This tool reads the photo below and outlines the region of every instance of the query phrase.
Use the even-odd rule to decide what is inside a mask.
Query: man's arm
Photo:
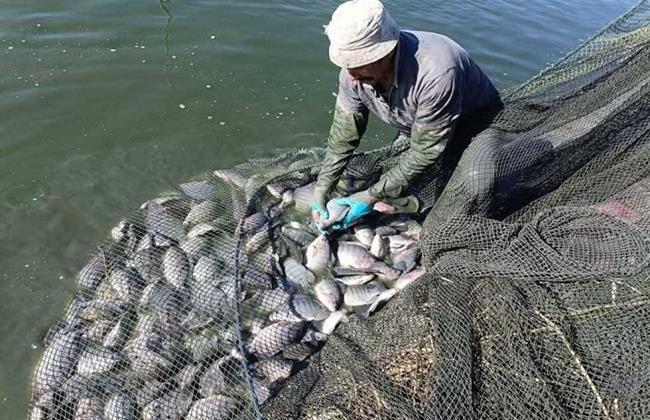
[[[333,120],[327,142],[327,153],[322,163],[316,186],[315,200],[322,204],[326,196],[336,185],[352,154],[357,147],[366,129],[368,120],[368,109],[363,103],[357,91],[357,87],[345,69],[341,69],[339,75],[338,92]]]
[[[367,126],[368,118],[368,109],[363,109],[357,112],[350,112],[343,109],[337,102],[331,127],[327,143],[327,152],[321,166],[316,186],[316,197],[325,197],[335,186],[348,163],[351,156],[358,146]]]
[[[389,197],[398,197],[403,195],[410,183],[432,165],[445,149],[454,132],[456,121],[460,114],[462,101],[460,96],[461,86],[460,76],[455,69],[450,69],[440,77],[434,80],[427,86],[423,87],[414,125],[411,133],[410,148],[400,156],[396,165],[382,176],[378,182],[369,188],[369,194],[378,199]]]

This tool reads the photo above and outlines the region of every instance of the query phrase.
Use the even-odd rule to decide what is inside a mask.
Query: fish
[[[196,364],[190,363],[181,369],[174,377],[174,378],[178,384],[179,389],[192,392],[193,390],[194,384],[198,376],[202,369],[202,367],[200,364]]]
[[[217,186],[209,181],[205,180],[200,181],[194,181],[183,183],[179,185],[179,189],[186,195],[192,199],[198,201],[205,201],[213,198],[218,191]]]
[[[152,241],[154,246],[158,247],[159,248],[166,248],[172,245],[172,241],[168,238],[162,235],[153,235]]]
[[[420,240],[423,229],[421,224],[414,220],[407,219],[405,220],[400,220],[390,223],[390,226],[395,229],[399,232],[404,236],[411,239],[416,241]]]
[[[144,250],[152,248],[155,246],[154,241],[154,237],[153,235],[149,233],[145,233],[140,239],[135,249],[136,254],[137,253]]]
[[[282,209],[278,203],[270,202],[264,205],[261,210],[268,220],[274,220],[279,217],[282,213]]]
[[[61,414],[57,412],[61,405],[59,394],[51,391],[42,395],[36,400],[32,402],[28,418],[30,420],[47,420],[52,418],[56,418],[57,414]]]
[[[423,267],[418,267],[406,273],[401,275],[395,282],[392,287],[398,290],[402,290],[413,282],[421,277],[426,273],[426,269]]]
[[[76,371],[77,373],[84,376],[90,376],[97,373],[106,373],[119,366],[123,359],[120,354],[112,350],[104,348],[94,348],[88,347],[80,356],[77,364]]]
[[[136,374],[144,378],[154,378],[162,376],[173,368],[173,363],[163,356],[152,350],[146,349],[139,349],[136,351],[130,351],[126,354],[129,361],[131,370]]]
[[[305,289],[309,288],[312,283],[314,283],[315,279],[314,275],[305,267],[293,258],[289,257],[284,260],[282,264],[286,280],[288,281],[291,286]]]
[[[367,318],[377,309],[380,304],[386,302],[397,294],[399,290],[393,289],[385,290],[378,295],[364,312],[363,311],[362,317]]]
[[[287,302],[291,295],[279,287],[274,289],[261,291],[258,292],[242,303],[241,310],[242,317],[246,319],[251,319],[255,320],[260,319],[265,319],[268,314]]]
[[[111,229],[110,234],[114,242],[119,242],[127,238],[127,233],[129,226],[128,220],[124,219],[121,219],[116,226]]]
[[[159,324],[159,320],[158,316],[155,312],[143,313],[136,322],[133,328],[132,335],[134,337],[144,336],[158,333],[160,329]]]
[[[249,237],[244,246],[244,250],[247,255],[250,255],[257,251],[269,243],[269,239],[268,224],[265,224],[262,228],[253,235]]]
[[[214,255],[209,256],[204,256],[198,259],[194,267],[193,274],[193,278],[198,282],[208,282],[217,279],[224,266],[220,259]]]
[[[317,351],[317,347],[311,345],[306,343],[297,343],[289,346],[285,348],[282,352],[282,356],[286,359],[292,360],[300,362],[305,360],[311,356]]]
[[[177,218],[161,203],[154,200],[151,200],[143,205],[145,212],[145,224],[149,232],[162,235],[174,240],[179,241],[184,235],[184,229],[181,221]]]
[[[363,274],[359,275],[345,276],[335,277],[335,280],[347,286],[352,286],[359,285],[367,283],[375,278],[377,276],[371,273],[369,274]]]
[[[121,300],[128,301],[133,301],[138,300],[144,287],[144,282],[135,271],[118,269],[112,271],[109,280],[111,286]]]
[[[90,301],[84,302],[81,310],[80,317],[85,320],[92,321],[99,319],[111,319],[116,318],[123,314],[129,307],[128,303],[115,299],[96,299]]]
[[[192,207],[183,222],[183,226],[191,228],[201,223],[207,223],[216,219],[219,215],[220,205],[216,201],[206,200],[192,206]]]
[[[97,342],[101,343],[106,335],[111,331],[114,326],[112,321],[108,320],[97,320],[85,331],[83,335],[83,339],[90,341]]]
[[[387,247],[383,237],[377,234],[375,234],[370,247],[370,254],[379,259],[383,258],[387,255],[388,251],[388,247]]]
[[[91,398],[82,398],[77,401],[75,410],[74,415],[74,420],[105,420],[103,416],[102,410],[103,406],[102,401],[98,398],[89,397]]]
[[[298,174],[294,174],[284,179],[271,182],[266,185],[266,187],[270,194],[276,198],[282,199],[282,195],[285,191],[289,190],[293,190],[309,183],[312,178],[308,173],[302,173]]]
[[[245,188],[248,181],[248,178],[231,169],[226,169],[222,170],[215,170],[213,173],[214,176],[223,180],[241,189]]]
[[[209,240],[202,236],[196,237],[189,237],[185,239],[180,241],[179,247],[190,259],[192,263],[196,262],[200,257],[208,255],[211,253],[211,246]]]
[[[340,289],[336,282],[330,279],[323,279],[314,286],[314,290],[317,298],[330,312],[336,311],[340,305],[342,297],[342,294]]]
[[[194,238],[199,237],[213,233],[219,233],[223,229],[214,221],[209,222],[202,222],[197,224],[188,231],[187,236],[190,238]]]
[[[267,273],[263,271],[253,264],[246,265],[245,271],[242,278],[242,282],[248,285],[253,286],[257,288],[270,289],[273,287],[273,278]]]
[[[308,327],[300,341],[303,343],[314,345],[314,346],[319,345],[327,341],[328,336],[316,330]]]
[[[329,228],[336,223],[341,222],[350,211],[350,207],[345,205],[341,205],[337,204],[336,199],[331,199],[326,205],[328,213],[328,219],[324,220],[320,220],[320,216],[317,212],[315,222],[319,229],[324,230]]]
[[[251,381],[254,395],[259,405],[263,405],[271,396],[271,391],[268,386],[258,379],[254,377]]]
[[[292,372],[294,363],[281,357],[276,356],[272,358],[259,361],[250,365],[250,370],[253,375],[259,379],[263,380],[267,384],[272,387],[277,383],[288,379]]]
[[[118,321],[103,338],[102,344],[105,348],[113,350],[119,350],[123,347],[127,340],[133,323],[132,315],[127,313],[121,317]]]
[[[192,295],[191,300],[193,307],[212,316],[217,316],[231,309],[230,304],[235,302],[233,298],[232,300],[226,284],[213,282],[197,283],[192,287]]]
[[[417,261],[420,255],[420,251],[419,248],[415,247],[406,249],[393,255],[392,262],[393,267],[403,273],[406,273],[414,269],[417,264]]]
[[[183,288],[188,282],[190,278],[190,262],[186,254],[179,247],[171,246],[165,253],[163,257],[163,271],[165,279],[173,286],[177,288]]]
[[[380,226],[375,228],[375,233],[383,237],[394,235],[398,234],[397,230],[392,227],[388,226]]]
[[[103,414],[106,420],[127,420],[136,419],[137,411],[137,402],[128,392],[114,394],[110,396],[104,407]]]
[[[277,249],[277,253],[278,257],[282,258],[286,258],[290,257],[301,263],[303,262],[304,256],[302,251],[299,245],[292,241],[284,239],[282,236],[278,236],[275,242]]]
[[[354,268],[363,271],[370,272],[377,261],[374,257],[371,256],[363,245],[353,242],[348,242],[342,241],[338,243],[337,256],[338,261],[341,266]]]
[[[124,385],[124,380],[112,374],[94,374],[86,376],[76,373],[66,380],[64,384],[60,387],[60,392],[65,395],[66,399],[70,400],[99,397],[103,400],[106,396],[119,391]]]
[[[293,205],[297,211],[305,215],[309,215],[311,211],[311,205],[314,195],[316,182],[313,182],[297,188],[293,190],[288,190],[283,193],[281,207],[285,208]]]
[[[314,236],[307,232],[303,230],[292,227],[288,225],[284,225],[281,229],[283,235],[296,243],[301,246],[307,246],[315,240]]]
[[[238,402],[233,398],[222,395],[211,395],[211,396],[194,401],[189,411],[185,417],[185,420],[225,420],[230,418],[238,410]]]
[[[317,274],[326,270],[331,263],[332,255],[328,237],[325,235],[320,235],[309,244],[305,253],[306,263],[306,267],[312,272]]]
[[[168,298],[174,293],[171,287],[165,284],[157,283],[152,283],[145,287],[139,302],[140,307],[147,309],[152,309],[158,307],[162,301]]]
[[[307,321],[322,320],[329,316],[329,310],[315,299],[308,295],[302,294],[295,294],[290,297],[286,303],[278,307],[269,317],[269,321],[285,321],[294,322]]]
[[[340,310],[333,312],[322,322],[320,330],[323,334],[329,335],[333,333],[333,332],[340,322],[346,319],[346,312],[343,310]]]
[[[272,356],[280,352],[290,345],[299,341],[303,335],[305,327],[302,322],[279,322],[273,323],[261,330],[257,336],[253,339],[248,348],[249,352],[263,358]]]
[[[352,276],[365,275],[369,273],[353,268],[350,267],[334,266],[331,270],[332,275],[339,277]]]
[[[35,371],[33,381],[33,386],[36,396],[42,395],[49,391],[58,389],[73,373],[80,355],[84,347],[84,342],[81,340],[83,332],[80,328],[76,328],[69,331],[63,332],[57,336],[45,350]]]
[[[354,233],[357,240],[368,249],[370,248],[374,237],[376,236],[374,230],[370,228],[366,227],[356,227]]]
[[[233,369],[237,367],[239,363],[233,357],[228,355],[220,358],[213,362],[205,371],[201,376],[199,380],[199,389],[202,395],[207,397],[207,396],[227,391],[227,376],[231,373]]]
[[[147,283],[155,283],[163,280],[164,276],[162,268],[162,264],[163,254],[161,250],[153,247],[151,248],[136,252],[128,262],[127,266],[134,269]]]
[[[106,257],[101,253],[97,253],[82,269],[78,275],[78,282],[79,286],[92,292],[96,290],[97,287],[106,275],[107,275],[108,269],[106,265]]]
[[[382,261],[377,260],[360,244],[352,242],[341,242],[338,244],[337,257],[340,265],[376,274],[385,280],[396,279],[400,273],[390,267]]]
[[[386,237],[387,242],[388,240],[390,251],[393,253],[399,252],[411,248],[415,247],[417,243],[415,241],[400,234],[395,235],[390,235]]]
[[[244,217],[242,224],[243,232],[247,234],[253,234],[260,230],[268,221],[268,219],[264,213],[260,212],[257,212],[245,218]]]
[[[362,285],[348,287],[344,294],[344,303],[348,306],[360,306],[372,304],[373,302],[386,288],[384,284],[378,281],[372,281]]]
[[[181,419],[190,407],[192,403],[192,395],[186,391],[178,390],[172,390],[161,397],[153,401],[143,408],[141,415],[143,420],[179,419]]]

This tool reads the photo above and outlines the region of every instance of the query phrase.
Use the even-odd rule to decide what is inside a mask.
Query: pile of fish
[[[322,233],[314,226],[309,213],[315,183],[306,176],[269,184],[253,210],[239,219],[215,189],[215,181],[225,181],[235,189],[242,185],[226,171],[216,171],[214,179],[181,184],[179,191],[145,202],[135,217],[121,221],[111,232],[112,240],[100,248],[78,275],[80,290],[61,319],[45,335],[46,348],[34,374],[30,419],[226,419],[243,415],[254,394],[257,405],[266,402],[290,376],[305,366],[340,323],[353,314],[365,318],[399,291],[425,273],[419,264],[421,224],[407,215],[374,214],[348,232]]]

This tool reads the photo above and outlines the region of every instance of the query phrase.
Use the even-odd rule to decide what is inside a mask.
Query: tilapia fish
[[[340,266],[349,267],[370,273],[374,273],[386,280],[396,279],[399,275],[398,271],[390,267],[385,263],[374,258],[365,247],[357,243],[351,242],[341,242],[338,244],[337,257]]]
[[[328,202],[326,206],[328,213],[328,217],[326,220],[322,220],[318,215],[317,218],[316,223],[320,230],[325,230],[329,228],[336,223],[343,221],[343,220],[350,210],[350,207],[345,205],[340,205],[336,203],[336,199],[333,199]]]
[[[331,261],[331,249],[329,244],[329,240],[326,235],[321,235],[308,245],[305,255],[306,259],[306,267],[314,273],[318,273],[324,271],[329,265]]]
[[[307,321],[322,320],[329,316],[330,311],[318,301],[308,295],[300,294],[294,294],[286,303],[281,306],[273,313],[269,317],[269,321],[285,321],[294,322]]]
[[[249,352],[255,354],[261,357],[271,357],[290,345],[299,341],[303,334],[305,327],[302,322],[278,322],[272,324],[261,330],[257,336],[252,341],[249,346]]]

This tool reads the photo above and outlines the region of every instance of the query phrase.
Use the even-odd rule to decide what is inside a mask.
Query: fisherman
[[[396,201],[408,197],[418,201],[408,190],[422,175],[439,176],[430,173],[434,164],[454,148],[459,154],[477,131],[477,119],[482,121],[481,129],[485,127],[485,116],[493,114],[500,106],[499,94],[489,79],[463,48],[449,38],[441,34],[400,29],[379,0],[352,0],[342,4],[337,8],[325,30],[330,42],[329,59],[340,68],[338,92],[333,120],[328,138],[326,156],[321,165],[312,205],[312,216],[318,225],[329,217],[326,205],[329,195],[338,182],[367,127],[369,111],[391,126],[398,129],[398,140],[410,142],[409,148],[400,155],[397,164],[385,173],[370,188],[336,200],[339,205],[350,206],[343,220],[332,225],[332,229],[345,229],[370,212],[378,201]]]

